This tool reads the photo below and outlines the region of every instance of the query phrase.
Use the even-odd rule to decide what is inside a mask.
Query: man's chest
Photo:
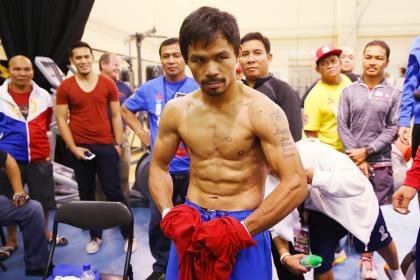
[[[204,115],[200,117],[193,117],[185,119],[179,130],[182,140],[187,146],[191,153],[199,157],[207,158],[212,157],[219,157],[230,160],[238,160],[245,156],[255,147],[256,137],[252,133],[250,129],[249,122],[245,119],[239,117],[235,119],[225,116],[208,116]]]

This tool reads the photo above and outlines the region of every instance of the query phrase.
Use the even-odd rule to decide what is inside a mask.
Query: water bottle
[[[303,266],[307,268],[314,268],[319,267],[322,263],[322,257],[315,255],[308,255],[300,259],[300,264]]]
[[[82,280],[95,280],[95,275],[91,268],[90,264],[84,264],[83,267],[83,271],[80,278]]]

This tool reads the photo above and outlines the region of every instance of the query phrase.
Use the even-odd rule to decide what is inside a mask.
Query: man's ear
[[[270,54],[267,54],[267,56],[269,64],[271,64],[273,56],[272,53],[268,53]]]

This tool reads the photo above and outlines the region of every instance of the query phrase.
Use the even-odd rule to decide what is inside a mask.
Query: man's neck
[[[169,75],[165,74],[165,79],[170,82],[177,82],[185,79],[186,76],[185,73],[180,73],[182,74],[174,75]]]
[[[363,77],[363,82],[371,89],[380,84],[383,80],[384,79],[383,76],[368,76],[364,74]]]
[[[323,83],[324,82],[325,84],[332,85],[339,85],[341,82],[341,77],[342,76],[338,75],[334,77],[330,77],[326,78],[321,77]]]
[[[238,98],[238,96],[242,94],[242,84],[235,80],[231,82],[231,83],[225,91],[223,95],[218,97],[208,96],[207,94],[203,93],[202,92],[203,97],[203,101],[208,104],[216,107],[221,108],[227,104],[231,104],[231,102]]]
[[[76,76],[77,80],[85,82],[90,82],[95,80],[95,76],[96,74],[92,72],[90,72],[86,74],[82,74],[78,72],[77,71]]]
[[[10,83],[9,86],[9,87],[13,92],[18,93],[27,93],[32,91],[32,86],[31,84],[23,86],[21,86],[14,84]]]
[[[249,79],[246,79],[246,82],[248,86],[253,88],[255,84],[257,79],[251,79],[253,80]]]

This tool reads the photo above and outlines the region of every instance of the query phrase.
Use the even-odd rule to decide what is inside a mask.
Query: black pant
[[[127,204],[122,192],[119,179],[119,156],[113,144],[109,144],[89,145],[81,144],[76,146],[87,148],[97,156],[90,160],[78,160],[70,151],[70,158],[75,174],[78,187],[80,200],[89,201],[95,201],[95,175],[98,175],[100,185],[107,200],[108,201],[113,201],[120,202],[126,205]],[[90,234],[92,239],[96,237],[102,238],[102,230],[90,230]],[[128,227],[122,227],[121,232],[124,238],[128,237]]]
[[[280,262],[280,256],[274,243],[272,237],[271,238],[271,248],[272,252],[273,260],[277,273],[279,280],[304,280],[304,276],[302,275],[298,275],[294,274],[287,269],[287,267]],[[289,249],[291,254],[295,254],[300,252],[294,251],[292,243],[289,242]]]
[[[168,263],[171,241],[165,237],[160,227],[160,222],[162,218],[159,210],[154,202],[152,198],[150,198],[150,211],[149,234],[149,244],[152,255],[156,261],[153,265],[153,271],[158,272],[165,272]],[[182,174],[171,174],[173,182],[173,201],[174,205],[184,204],[188,188],[189,180],[189,173],[184,173]]]
[[[417,150],[420,143],[420,124],[414,124],[412,132],[412,158],[414,159],[416,155]]]

